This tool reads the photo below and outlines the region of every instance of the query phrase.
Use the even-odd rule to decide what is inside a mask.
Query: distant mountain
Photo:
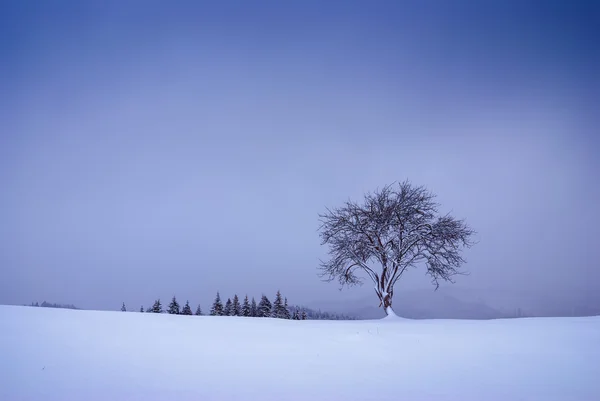
[[[442,291],[434,291],[433,289],[429,291],[426,290],[409,292],[399,295],[395,301],[396,306],[395,311],[399,314],[408,318],[421,319],[493,319],[507,316],[503,313],[491,307],[482,301],[478,300],[461,300]]]
[[[490,319],[507,317],[507,315],[479,300],[462,300],[441,290],[436,291],[432,290],[412,290],[394,294],[394,311],[400,316],[415,319]],[[364,319],[377,319],[385,316],[383,309],[378,307],[378,301],[375,295],[354,300],[319,302],[324,307]]]
[[[552,293],[538,291],[535,287],[527,290],[510,290],[490,288],[463,288],[450,286],[444,291],[460,299],[473,300],[480,300],[500,311],[509,317],[520,316],[543,317],[591,316],[600,315],[600,295],[594,293],[559,291]]]
[[[393,304],[394,310],[399,316],[416,319],[487,319],[521,317],[582,316],[591,316],[600,315],[600,302],[596,302],[587,294],[568,294],[560,293],[551,295],[536,293],[533,289],[529,291],[510,291],[499,289],[481,289],[467,288],[449,285],[437,290],[427,289],[396,291]],[[355,299],[345,299],[337,301],[325,301],[310,303],[311,306],[318,305],[329,310],[334,310],[364,319],[377,319],[385,316],[383,309],[378,307],[378,298],[374,295]]]

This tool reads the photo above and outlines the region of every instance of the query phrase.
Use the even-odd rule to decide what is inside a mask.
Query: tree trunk
[[[392,296],[388,293],[389,294],[385,294],[382,301],[383,301],[383,306],[386,313],[386,315],[395,314],[393,311],[392,304]]]
[[[391,315],[395,315],[395,314],[392,307],[392,300],[393,294],[385,292],[383,292],[376,288],[376,292],[380,300],[380,308],[382,305],[387,316]]]

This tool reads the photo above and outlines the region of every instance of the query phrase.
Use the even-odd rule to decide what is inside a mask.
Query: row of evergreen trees
[[[170,314],[193,315],[191,307],[188,300],[182,309],[174,296],[172,300],[168,307],[166,312]],[[164,313],[163,307],[159,298],[154,303],[152,307],[146,309],[146,313]],[[195,315],[202,315],[202,310],[199,304],[196,310]],[[127,311],[125,303],[122,304],[121,311]],[[140,312],[144,312],[143,305],[140,309]]]
[[[349,315],[336,313],[326,312],[328,311],[314,310],[306,307],[290,306],[289,308],[292,315],[298,310],[301,309],[303,313],[307,315],[307,320],[357,320],[357,318]]]
[[[33,302],[28,306],[37,307],[45,307],[54,308],[73,309],[80,309],[73,305],[67,304],[50,303],[45,301],[44,301],[40,304],[36,301],[37,302]]]
[[[283,319],[306,320],[308,315],[303,311],[296,310],[294,314],[291,313],[288,304],[287,298],[283,298],[279,290],[277,292],[273,304],[264,293],[257,305],[254,296],[250,302],[247,294],[241,304],[237,295],[235,294],[232,301],[229,297],[224,305],[218,292],[210,310],[210,316],[234,316],[257,317],[270,317]]]
[[[256,317],[270,317],[283,319],[304,320],[308,319],[308,315],[306,311],[296,307],[293,308],[294,312],[292,313],[289,308],[287,298],[282,297],[280,291],[277,291],[274,301],[271,303],[267,296],[263,294],[258,304],[253,297],[250,302],[247,294],[241,304],[237,293],[232,299],[228,298],[224,305],[221,299],[219,291],[218,292],[209,312],[209,316],[233,316]],[[194,314],[187,300],[182,309],[174,295],[166,311],[168,314],[195,315],[199,316],[203,315],[202,310],[199,304]],[[164,313],[160,299],[156,299],[152,307],[145,309],[149,313]],[[124,302],[120,310],[127,311],[125,304]],[[143,305],[139,312],[144,312]]]

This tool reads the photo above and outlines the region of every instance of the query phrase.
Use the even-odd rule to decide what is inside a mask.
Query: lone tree
[[[415,267],[424,262],[432,283],[438,288],[440,279],[451,282],[454,275],[465,274],[458,269],[465,261],[460,254],[461,248],[473,246],[470,238],[474,233],[463,220],[458,220],[448,215],[439,215],[435,196],[422,186],[414,186],[407,181],[396,186],[389,185],[380,190],[365,195],[363,205],[348,200],[342,207],[332,210],[327,208],[327,213],[320,215],[320,235],[323,245],[329,245],[329,260],[320,264],[321,275],[327,282],[337,278],[341,286],[350,286],[363,283],[360,273],[366,274],[375,284],[375,291],[387,315],[393,315],[392,302],[395,284],[409,267]]]

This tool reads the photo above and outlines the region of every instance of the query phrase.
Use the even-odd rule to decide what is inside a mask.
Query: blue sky
[[[0,210],[0,264],[4,272],[0,293],[1,303],[27,303],[33,300],[75,303],[83,307],[118,308],[122,302],[148,305],[156,298],[180,297],[207,304],[218,289],[224,294],[274,292],[279,288],[296,302],[371,294],[369,287],[339,294],[335,285],[320,283],[315,268],[326,250],[319,246],[317,213],[391,182],[407,178],[438,193],[442,208],[468,220],[479,233],[480,244],[466,255],[471,275],[456,285],[523,291],[534,287],[543,297],[565,292],[592,300],[598,272],[598,170],[599,8],[596,2],[468,1],[382,2],[153,2],[79,1],[32,2],[2,1],[0,7]],[[429,286],[418,270],[405,277],[404,288]]]

